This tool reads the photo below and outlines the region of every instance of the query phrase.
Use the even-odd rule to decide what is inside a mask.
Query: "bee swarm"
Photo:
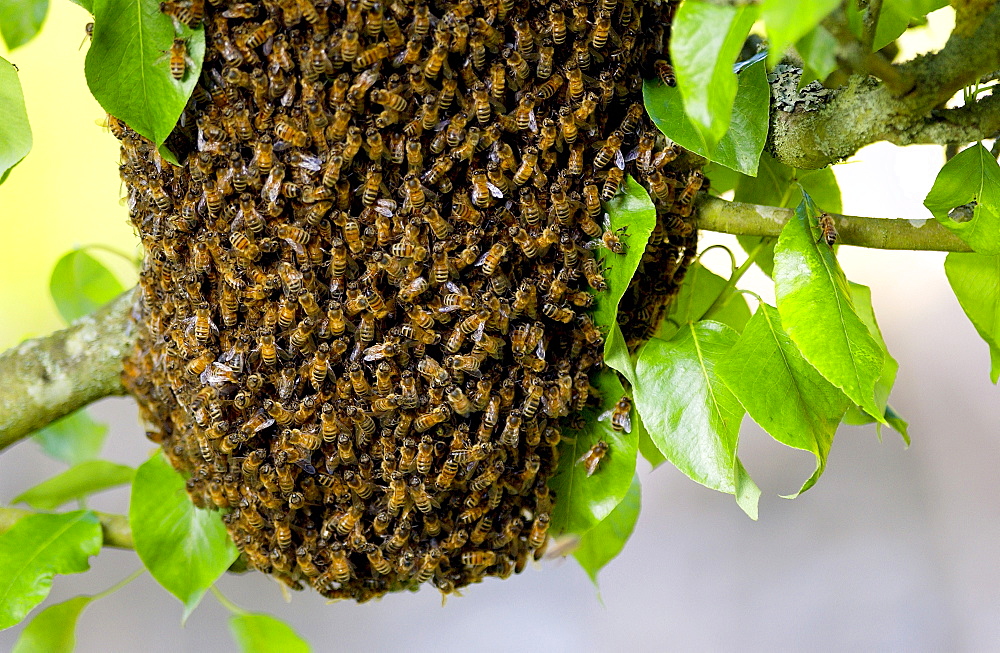
[[[641,75],[663,66],[674,3],[631,0],[408,2],[273,0],[256,3],[201,2],[181,0],[160,5],[178,21],[206,24],[207,51],[202,77],[168,145],[184,165],[169,166],[150,143],[114,119],[131,214],[146,250],[136,314],[141,339],[125,370],[125,384],[139,401],[143,417],[175,467],[190,475],[186,486],[195,505],[222,509],[229,532],[251,565],[297,588],[305,581],[327,597],[365,599],[428,582],[447,593],[490,575],[507,577],[543,548],[554,499],[546,483],[555,471],[561,432],[590,400],[589,374],[601,364],[603,337],[586,312],[606,284],[593,246],[622,247],[601,226],[605,203],[621,191],[626,171],[651,188],[659,220],[618,318],[630,345],[647,338],[676,289],[694,252],[696,234],[685,218],[702,177],[679,150],[660,136],[642,109]]]

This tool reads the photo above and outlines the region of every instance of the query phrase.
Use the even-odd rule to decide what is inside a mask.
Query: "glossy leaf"
[[[614,371],[604,370],[591,381],[603,398],[598,410],[587,408],[583,414],[586,425],[582,430],[565,432],[567,440],[561,445],[558,470],[548,484],[557,497],[549,530],[554,534],[565,533],[583,534],[607,517],[625,497],[635,471],[638,433],[634,428],[630,433],[613,430],[608,420],[598,421],[600,415],[613,407],[626,392]],[[609,449],[593,475],[589,476],[580,460],[600,439],[609,444]]]
[[[640,416],[637,411],[633,411],[633,429],[637,429],[638,451],[654,469],[667,460],[652,440]]]
[[[737,456],[739,428],[745,411],[736,397],[717,375],[716,366],[738,340],[740,334],[726,325],[711,320],[686,326],[669,342],[654,338],[645,344],[639,352],[636,368],[639,383],[635,387],[636,406],[653,441],[668,460],[693,480],[715,490],[735,495],[737,503],[751,518],[756,519],[760,491],[746,472]]]
[[[822,239],[817,222],[818,210],[807,194],[782,231],[775,249],[774,281],[777,305],[783,327],[806,359],[829,381],[843,390],[848,397],[870,414],[881,420],[883,412],[874,399],[875,383],[882,373],[884,361],[882,349],[856,312],[849,286],[832,250]]]
[[[40,510],[53,510],[66,503],[110,488],[129,483],[132,479],[135,470],[130,467],[102,460],[93,460],[78,464],[22,493],[13,500],[14,503],[22,502]]]
[[[21,633],[11,653],[72,653],[76,644],[75,630],[78,619],[82,612],[93,600],[93,596],[78,596],[63,602],[50,605],[34,617]]]
[[[946,163],[939,173],[924,203],[938,221],[961,238],[977,253],[991,255],[1000,254],[1000,164],[980,142],[959,153]],[[972,219],[967,221],[957,221],[949,217],[949,211],[972,202],[976,203],[971,210]]]
[[[49,6],[49,0],[0,0],[0,31],[8,50],[13,50],[31,41],[40,30],[44,22]]]
[[[610,329],[605,339],[603,360],[606,365],[620,372],[631,384],[635,383],[634,365],[623,334],[619,325],[616,321],[610,325]]]
[[[239,553],[227,534],[218,512],[197,509],[188,498],[183,477],[170,466],[162,454],[158,453],[137,469],[133,483],[129,517],[137,553],[154,578],[185,605],[185,618],[195,608],[207,589],[223,574]]]
[[[870,287],[850,282],[852,298],[855,308],[859,316],[868,328],[869,332],[881,349],[884,361],[882,373],[876,382],[874,395],[876,406],[880,408],[880,413],[892,427],[887,416],[888,410],[888,400],[898,372],[899,367],[898,363],[890,354],[876,319],[872,303]],[[904,430],[897,430],[902,436],[907,445],[911,444],[908,435]],[[859,407],[853,407],[847,412],[863,412]],[[877,428],[880,435],[882,424],[877,423]]]
[[[768,63],[771,67],[780,61],[788,46],[802,38],[819,25],[820,21],[841,4],[841,0],[763,0],[761,7],[761,16],[765,23],[769,46]]]
[[[244,653],[307,653],[311,650],[308,643],[286,623],[269,615],[257,613],[234,614],[230,619],[230,630],[240,649]]]
[[[782,327],[777,310],[762,302],[736,344],[716,367],[717,374],[733,392],[753,419],[776,440],[787,446],[811,452],[817,458],[815,471],[798,492],[804,492],[814,484],[825,469],[827,458],[837,427],[851,402],[843,392],[829,382],[807,362]]]
[[[815,79],[823,80],[838,67],[836,56],[838,44],[835,38],[823,25],[818,25],[796,42],[796,49],[802,58],[804,66],[803,75],[799,82],[801,86]]]
[[[949,253],[945,261],[945,271],[952,288],[962,308],[982,338],[989,345],[991,360],[990,378],[995,385],[1000,379],[1000,256],[988,256],[972,253]]]
[[[608,364],[627,374],[631,366],[628,362],[627,350],[620,332],[615,337],[614,330],[617,325],[617,316],[619,304],[634,276],[656,222],[655,208],[646,190],[628,175],[623,190],[605,205],[610,221],[610,227],[613,231],[627,226],[627,235],[624,241],[627,247],[625,254],[616,254],[603,247],[598,248],[597,255],[605,270],[604,275],[608,287],[607,291],[597,293],[592,316],[596,325],[608,335],[605,345],[605,357]],[[625,349],[625,356],[620,354]]]
[[[720,196],[724,193],[735,189],[743,174],[716,162],[710,162],[702,171],[709,183],[709,192],[713,195]]]
[[[762,154],[757,177],[741,176],[734,195],[734,201],[787,208],[796,207],[802,200],[801,186],[812,197],[814,202],[825,211],[838,213],[842,211],[841,195],[838,183],[830,167],[810,171],[796,169],[780,162],[766,152]],[[773,249],[777,239],[768,237],[738,236],[738,240],[746,252],[753,251],[760,242],[764,240],[764,248],[755,258],[755,264],[770,277],[773,272]]]
[[[679,90],[653,80],[647,80],[643,85],[644,102],[651,119],[661,132],[676,143],[725,167],[749,175],[757,174],[758,162],[767,136],[770,89],[767,82],[763,60],[746,68],[737,75],[737,92],[732,106],[728,129],[718,142],[717,146],[709,142],[685,113],[685,106]]]
[[[679,6],[671,26],[670,54],[685,112],[699,134],[705,150],[711,153],[729,128],[738,85],[733,65],[747,35],[757,16],[757,6],[719,6],[698,0],[688,0]],[[763,110],[767,110],[766,101]]]
[[[19,622],[48,595],[55,574],[81,573],[89,569],[88,557],[99,554],[103,539],[100,524],[95,515],[87,510],[60,514],[36,514],[23,517],[8,531],[0,536],[0,629],[8,628]]]
[[[45,453],[51,457],[69,464],[75,464],[96,458],[101,451],[108,429],[107,425],[94,421],[90,416],[86,409],[81,409],[48,425],[31,436],[42,448]]]
[[[684,325],[699,321],[727,285],[727,280],[710,271],[700,263],[696,262],[689,267],[680,290],[656,332],[655,337],[669,341]],[[713,320],[723,323],[740,332],[752,315],[743,294],[734,294],[724,308],[713,316]]]
[[[5,180],[10,170],[24,158],[32,147],[32,134],[25,107],[22,89],[17,71],[11,63],[0,57],[0,116],[4,117],[0,121],[0,185]]]
[[[638,476],[634,476],[624,499],[609,515],[596,526],[582,536],[579,544],[572,554],[596,585],[598,572],[619,554],[632,534],[639,515],[641,504],[641,488]]]
[[[938,9],[947,5],[947,0],[884,0],[882,6],[873,44],[874,50],[879,50],[897,39],[908,27],[911,20],[919,19],[931,11]],[[862,13],[858,8],[857,3],[853,0],[846,3],[845,9],[849,26],[856,36],[860,36],[862,32]]]
[[[54,268],[50,280],[50,293],[60,314],[66,322],[70,322],[91,312],[113,299],[124,291],[122,284],[103,264],[83,250],[77,249],[69,252],[59,259]]]
[[[185,29],[180,36],[187,40],[187,52],[194,65],[189,61],[184,79],[174,80],[169,71],[169,60],[163,57],[165,51],[169,51],[175,35],[172,19],[159,10],[158,3],[148,0],[94,0],[93,9],[95,24],[92,42],[86,57],[85,71],[89,89],[105,111],[123,120],[136,131],[158,145],[163,143],[174,127],[199,77],[205,48],[204,30],[200,27],[196,30]]]
[[[891,405],[887,405],[883,414],[884,421],[903,438],[905,444],[909,446],[911,441],[908,432],[908,423],[903,417],[899,415]],[[856,406],[850,406],[842,421],[844,424],[855,425],[865,425],[875,423],[881,437],[880,429],[882,425],[872,417]]]

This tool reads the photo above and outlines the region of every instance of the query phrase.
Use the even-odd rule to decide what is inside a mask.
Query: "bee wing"
[[[632,161],[638,158],[639,150],[638,146],[632,150],[624,157],[623,161],[628,162]]]
[[[541,360],[545,360],[546,356],[546,350],[544,338],[538,342],[538,344],[535,349],[535,353],[537,358]]]
[[[584,248],[591,250],[595,250],[599,249],[602,245],[602,241],[599,239],[595,239],[584,244]]]
[[[611,231],[611,221],[609,213],[604,213],[602,223],[603,228],[607,231]]]
[[[610,421],[614,413],[614,409],[609,409],[598,416],[598,421]]]
[[[487,186],[491,195],[498,199],[502,199],[504,196],[502,190],[491,182],[487,182]]]
[[[632,422],[630,412],[621,417],[620,421],[624,431],[627,433],[630,433],[632,429]]]
[[[315,156],[306,154],[300,154],[295,165],[315,172],[320,170],[322,167],[322,163],[321,159]]]
[[[538,132],[538,127],[534,110],[532,109],[529,113],[529,127],[530,131],[534,132]]]
[[[620,149],[615,151],[615,163],[618,168],[624,169],[625,165],[625,160],[622,154]]]

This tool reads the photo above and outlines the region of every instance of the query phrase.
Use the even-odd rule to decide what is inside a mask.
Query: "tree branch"
[[[28,340],[0,354],[0,450],[36,430],[77,409],[105,396],[125,394],[120,379],[123,359],[128,355],[133,344],[129,315],[132,308],[134,291],[130,290],[95,312],[77,320],[67,328],[43,337]]]
[[[134,544],[127,516],[94,511],[100,522],[104,539],[102,544],[107,547],[126,549],[134,549]],[[33,511],[4,506],[0,506],[0,533],[4,533],[14,526],[17,521],[24,517],[35,513]]]
[[[899,250],[925,250],[967,252],[972,251],[967,244],[935,220],[882,219],[831,214],[835,222],[841,244],[872,248]],[[715,197],[704,195],[699,201],[697,208],[697,227],[701,229],[739,235],[778,237],[783,226],[794,216],[794,210],[728,201]]]
[[[808,110],[803,105],[791,112],[773,111],[768,148],[780,161],[798,168],[817,169],[850,156],[865,145],[883,140],[897,144],[967,142],[990,138],[1000,131],[1000,99],[994,95],[959,109],[939,110],[957,91],[1000,67],[1000,49],[994,46],[1000,39],[1000,4],[995,4],[970,35],[955,30],[942,51],[921,56],[890,68],[902,79],[911,80],[911,85],[888,84],[866,76],[852,75],[845,87],[828,92],[826,103],[817,110]]]

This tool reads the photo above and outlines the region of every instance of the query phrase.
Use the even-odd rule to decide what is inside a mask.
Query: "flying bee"
[[[626,395],[620,398],[613,408],[606,411],[598,417],[598,421],[610,421],[611,427],[616,431],[630,433],[632,426],[630,414],[632,405],[631,399]]]
[[[821,240],[826,242],[830,247],[834,246],[838,238],[838,234],[833,217],[829,213],[823,212],[818,218],[818,222],[821,233]]]
[[[598,440],[585,454],[578,459],[577,464],[582,464],[588,477],[592,476],[598,469],[601,462],[609,450],[609,446],[604,440]]]

